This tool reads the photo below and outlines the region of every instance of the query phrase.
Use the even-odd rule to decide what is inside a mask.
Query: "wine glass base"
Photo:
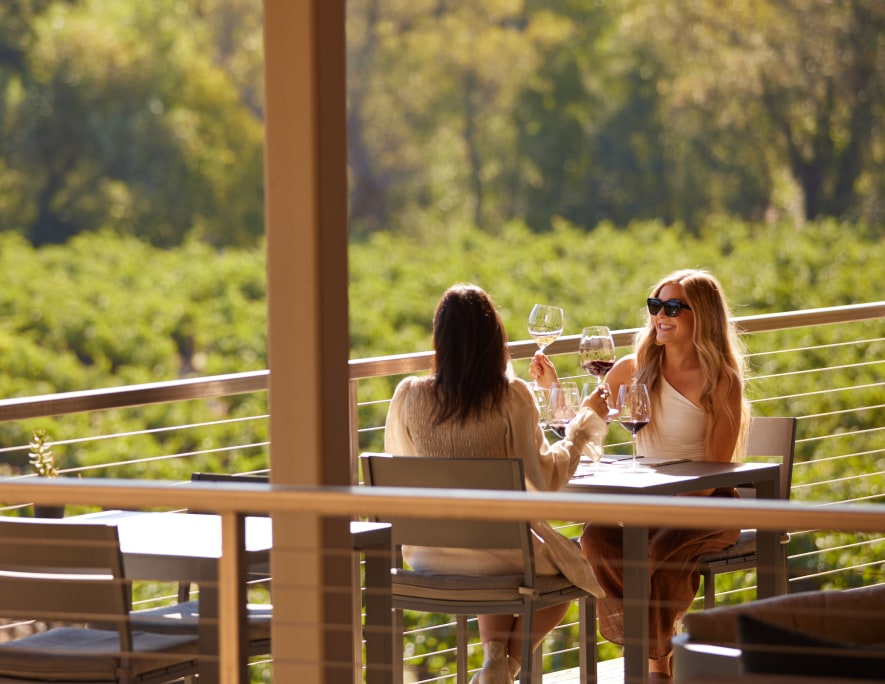
[[[617,461],[610,465],[615,468],[616,468],[619,473],[646,473],[655,472],[655,469],[651,466],[641,463],[642,456],[634,458],[628,457]]]
[[[640,465],[635,465],[628,463],[621,466],[621,472],[626,473],[634,474],[650,473],[655,472],[654,468],[648,466]]]

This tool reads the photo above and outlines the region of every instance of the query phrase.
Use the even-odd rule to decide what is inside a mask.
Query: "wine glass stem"
[[[632,469],[635,470],[637,466],[636,462],[637,454],[637,442],[636,435],[635,432],[632,436]]]

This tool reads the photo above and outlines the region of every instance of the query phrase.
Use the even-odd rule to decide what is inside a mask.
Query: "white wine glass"
[[[601,386],[605,376],[617,360],[615,344],[610,329],[605,326],[591,326],[583,328],[579,346],[579,362],[582,368],[596,378],[597,387]]]
[[[634,383],[630,385],[622,385],[619,390],[618,405],[619,409],[618,418],[619,424],[631,434],[632,448],[632,459],[631,472],[642,472],[649,469],[637,465],[636,461],[637,455],[637,433],[647,425],[651,417],[651,403],[647,385],[640,383]]]
[[[528,318],[528,332],[535,341],[542,353],[546,347],[558,338],[562,334],[564,322],[564,313],[561,307],[539,304],[534,304]]]

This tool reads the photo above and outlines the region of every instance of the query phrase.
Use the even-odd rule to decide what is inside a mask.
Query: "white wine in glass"
[[[564,316],[562,307],[538,304],[534,304],[528,319],[528,331],[540,349],[542,351],[562,334],[564,322]]]
[[[629,472],[642,472],[648,469],[638,466],[636,462],[637,454],[637,433],[649,423],[651,415],[651,403],[647,385],[639,383],[628,385],[620,385],[618,403],[619,408],[618,421],[631,434],[632,442],[632,465]]]

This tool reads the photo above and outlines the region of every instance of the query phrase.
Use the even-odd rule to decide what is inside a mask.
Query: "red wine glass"
[[[639,383],[628,385],[622,385],[619,390],[619,398],[618,403],[619,409],[618,420],[621,426],[631,433],[632,449],[632,465],[629,471],[636,472],[641,472],[647,469],[638,466],[636,462],[637,454],[637,433],[648,424],[651,416],[651,403],[647,385]]]

